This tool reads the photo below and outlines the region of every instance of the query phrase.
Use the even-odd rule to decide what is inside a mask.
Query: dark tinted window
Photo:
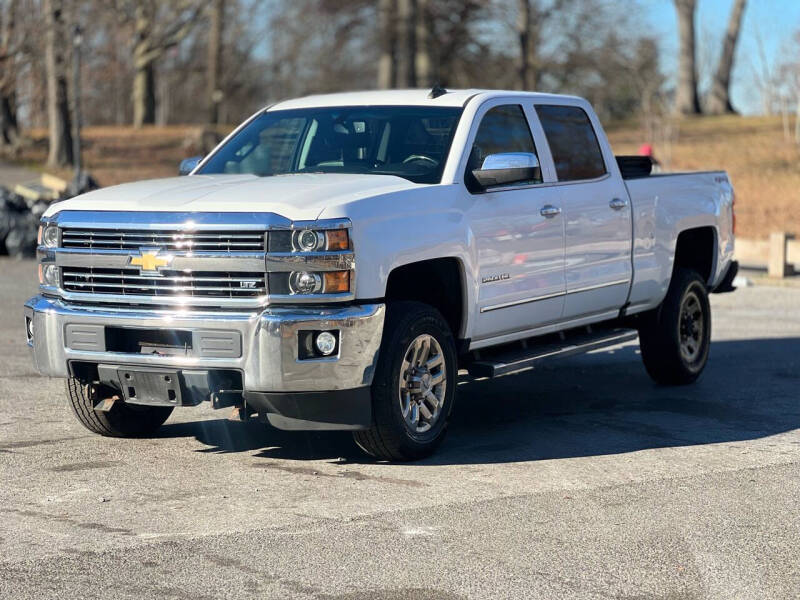
[[[599,143],[588,116],[581,108],[568,106],[550,105],[537,105],[536,110],[545,133],[555,164],[558,181],[568,181],[590,179],[604,175],[606,171]]]
[[[433,107],[376,106],[372,107],[329,107],[265,112],[251,122],[216,152],[200,170],[199,174],[252,174],[263,176],[308,172],[319,173],[347,173],[396,175],[418,183],[439,183],[453,135],[461,113],[461,108]]]
[[[530,153],[536,155],[536,151],[527,120],[520,105],[504,105],[492,108],[484,115],[477,131],[467,168],[468,179],[471,175],[471,171],[481,167],[485,158],[491,154],[518,152]],[[536,183],[542,183],[540,179],[532,182],[520,182],[521,184]]]

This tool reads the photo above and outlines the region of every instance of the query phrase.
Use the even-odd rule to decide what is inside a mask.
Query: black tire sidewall
[[[373,387],[373,409],[376,425],[390,434],[402,448],[405,454],[415,454],[439,443],[444,436],[454,404],[457,381],[457,354],[453,337],[444,319],[438,311],[422,303],[402,302],[388,306],[387,320]],[[399,388],[402,364],[406,350],[413,340],[421,334],[431,335],[438,341],[444,355],[447,382],[441,416],[430,430],[421,434],[409,431],[401,411]]]
[[[711,326],[711,312],[706,285],[698,273],[690,269],[676,268],[666,296],[660,307],[650,315],[643,318],[643,323],[639,330],[641,352],[647,371],[656,382],[667,385],[679,385],[691,383],[697,379],[706,365],[710,350]],[[694,361],[689,362],[685,360],[681,352],[680,327],[680,317],[683,300],[689,292],[694,292],[699,300],[703,317],[703,330],[702,351]]]

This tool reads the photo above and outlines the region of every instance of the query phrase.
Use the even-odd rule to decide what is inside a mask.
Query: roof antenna
[[[436,82],[427,97],[429,99],[434,99],[439,97],[447,93],[448,93],[446,89],[442,87]]]

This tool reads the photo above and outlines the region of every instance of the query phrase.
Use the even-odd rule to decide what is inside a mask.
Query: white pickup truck
[[[254,114],[206,157],[183,161],[181,171],[188,176],[132,183],[99,190],[53,205],[42,219],[38,251],[41,292],[25,304],[26,331],[36,367],[42,374],[66,378],[69,401],[79,421],[91,431],[110,436],[145,436],[163,424],[175,406],[192,406],[207,400],[216,408],[233,407],[241,418],[258,417],[281,429],[348,429],[365,452],[382,459],[409,460],[430,454],[442,440],[454,407],[459,372],[487,378],[536,366],[540,361],[638,339],[646,371],[660,384],[687,384],[698,378],[708,358],[711,320],[708,292],[733,290],[733,190],[724,171],[651,176],[649,159],[614,156],[591,105],[579,97],[479,90],[448,91],[433,89],[320,95],[281,102]]]

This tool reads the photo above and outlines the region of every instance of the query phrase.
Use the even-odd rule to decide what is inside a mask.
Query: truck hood
[[[330,174],[292,174],[266,177],[251,175],[197,175],[140,181],[100,189],[51,205],[44,216],[49,216],[65,210],[106,211],[222,212],[272,212],[293,220],[315,220],[325,208],[365,198],[420,186],[402,178],[388,175]]]

